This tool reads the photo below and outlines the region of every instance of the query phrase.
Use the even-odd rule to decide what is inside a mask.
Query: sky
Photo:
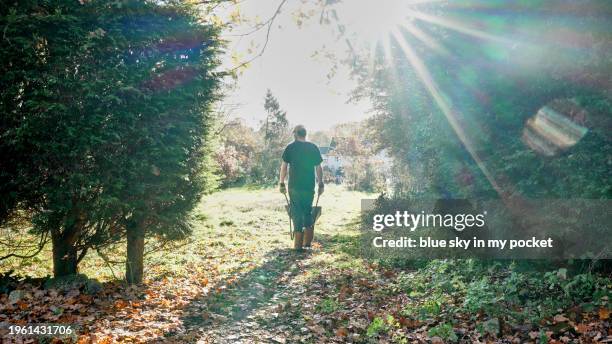
[[[328,129],[337,124],[362,120],[368,116],[368,111],[371,107],[369,102],[347,103],[350,91],[357,85],[350,77],[348,67],[341,65],[332,79],[325,77],[331,70],[331,63],[324,58],[316,58],[311,56],[323,47],[337,54],[343,54],[346,49],[345,41],[336,41],[330,27],[318,24],[318,16],[299,28],[292,15],[301,5],[300,1],[288,1],[274,23],[268,44],[262,56],[253,61],[237,80],[237,88],[230,92],[224,103],[237,105],[230,116],[243,118],[250,125],[257,126],[266,117],[263,106],[266,90],[270,89],[286,112],[290,125],[303,124],[311,131]],[[240,12],[248,18],[260,17],[263,22],[272,15],[281,0],[245,0],[240,5]],[[245,37],[224,36],[230,40],[229,49],[246,53],[244,58],[248,58],[247,50],[252,41],[262,45],[265,40],[265,29]],[[234,29],[234,33],[248,32],[253,23]],[[226,54],[225,65],[232,66],[231,54]],[[257,53],[257,48],[252,55]]]

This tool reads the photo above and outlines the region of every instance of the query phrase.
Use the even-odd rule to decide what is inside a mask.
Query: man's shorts
[[[293,190],[289,190],[289,194],[291,206],[291,216],[293,221],[294,227],[294,231],[299,232],[303,231],[304,227],[308,228],[312,227],[313,223],[312,212],[312,204],[314,197],[314,191]]]

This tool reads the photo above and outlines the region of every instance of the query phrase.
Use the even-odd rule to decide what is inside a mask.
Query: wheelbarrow
[[[320,194],[317,194],[317,198],[315,206],[312,207],[311,216],[312,216],[313,230],[316,223],[322,212],[322,207],[318,205]],[[294,233],[292,224],[291,207],[290,199],[288,198],[287,193],[284,193],[285,199],[286,199],[286,203],[285,208],[289,217],[289,230],[291,239],[294,239]]]

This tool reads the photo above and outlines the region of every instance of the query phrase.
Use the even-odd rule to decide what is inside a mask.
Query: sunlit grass
[[[195,269],[216,264],[220,273],[225,274],[252,269],[258,266],[271,251],[291,248],[288,218],[284,207],[286,199],[274,188],[260,188],[245,187],[221,191],[204,197],[199,206],[194,210],[193,235],[185,240],[173,243],[167,249],[152,252],[146,256],[145,267],[146,279],[155,280],[170,276],[187,276]],[[358,235],[357,228],[345,225],[353,221],[358,215],[361,199],[373,196],[362,193],[347,191],[341,187],[330,185],[320,200],[320,204],[323,208],[323,214],[316,229],[317,236]],[[102,281],[107,281],[124,278],[125,243],[121,242],[101,252],[111,263],[106,262],[94,251],[90,251],[79,266],[79,272]],[[44,277],[52,274],[52,261],[51,248],[48,244],[39,255],[30,259],[11,259],[0,262],[0,270],[5,272],[13,270],[20,275],[34,277]],[[157,246],[157,242],[150,240],[145,250],[148,251]]]

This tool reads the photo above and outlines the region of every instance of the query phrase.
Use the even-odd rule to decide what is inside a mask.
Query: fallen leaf
[[[343,327],[339,327],[335,332],[336,336],[340,337],[344,337],[348,336],[349,333],[347,329]]]
[[[599,312],[599,318],[602,320],[607,320],[609,318],[610,312],[607,308],[600,308],[598,314]]]
[[[391,270],[387,270],[385,271],[384,271],[383,275],[388,278],[390,278],[394,276],[395,276],[395,272]]]
[[[442,338],[437,336],[433,337],[431,339],[432,344],[444,344],[444,342]]]
[[[599,338],[600,340],[602,336],[601,332],[597,332],[596,336],[593,339],[593,341],[597,342],[598,340],[599,342]]]
[[[128,306],[128,302],[124,300],[120,299],[116,301],[114,305],[115,308],[120,310]]]
[[[577,332],[581,333],[582,334],[586,333],[589,329],[587,325],[580,323],[582,324],[579,324],[575,327]]]
[[[421,325],[421,323],[417,320],[408,319],[404,317],[399,317],[398,321],[401,325],[402,327],[411,328],[415,328]]]

